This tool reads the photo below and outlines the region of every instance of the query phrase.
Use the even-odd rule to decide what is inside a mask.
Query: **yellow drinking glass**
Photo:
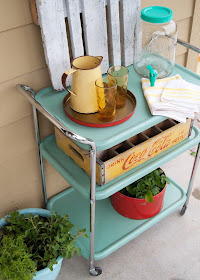
[[[108,79],[112,79],[114,78],[117,82],[117,87],[116,104],[116,108],[120,108],[125,106],[126,102],[127,89],[128,81],[128,75],[129,71],[126,67],[122,66],[113,66],[108,69]]]
[[[114,118],[116,109],[116,100],[117,84],[116,80],[113,78],[108,79],[107,77],[102,77],[104,78],[99,78],[99,79],[95,81],[96,90],[97,94],[98,108],[98,116],[100,120],[104,121],[111,120]]]

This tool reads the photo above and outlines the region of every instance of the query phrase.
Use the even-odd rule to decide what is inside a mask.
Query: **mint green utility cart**
[[[55,94],[52,88],[46,88],[40,91],[36,95],[29,87],[21,85],[17,86],[19,90],[30,102],[33,106],[33,110],[38,144],[43,185],[44,200],[47,207],[50,210],[56,211],[61,214],[67,213],[72,223],[79,226],[80,228],[85,227],[91,239],[81,239],[76,243],[81,249],[83,257],[90,260],[90,272],[95,269],[96,274],[90,273],[98,276],[101,272],[101,268],[95,267],[93,262],[107,256],[164,218],[178,208],[183,206],[181,214],[185,213],[191,191],[200,151],[200,146],[199,144],[187,193],[182,187],[172,180],[166,191],[164,206],[160,213],[150,219],[142,220],[132,220],[122,216],[115,211],[111,204],[110,196],[121,189],[172,159],[196,145],[200,143],[200,132],[198,128],[194,126],[191,131],[191,135],[185,140],[166,151],[102,186],[96,185],[96,152],[107,149],[157,124],[167,118],[160,116],[152,116],[149,110],[142,91],[140,77],[133,71],[133,66],[129,66],[129,83],[128,88],[135,96],[137,100],[137,105],[134,115],[127,121],[117,126],[106,128],[95,128],[82,126],[75,123],[66,117],[62,105],[62,101],[66,94],[66,90]],[[41,142],[40,141],[36,109],[38,110],[45,116],[63,133],[82,147],[90,151],[90,161],[91,175],[90,177],[69,157],[57,147],[54,135],[48,137]],[[43,168],[43,157],[62,175],[72,187],[55,196],[48,201],[47,196]],[[200,85],[199,76],[178,65],[176,65],[171,75],[180,74],[183,79],[195,84]]]

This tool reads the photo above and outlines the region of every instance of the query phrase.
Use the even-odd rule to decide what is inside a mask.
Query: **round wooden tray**
[[[110,121],[102,121],[98,118],[98,114],[97,113],[87,114],[79,113],[73,110],[70,106],[70,94],[66,95],[63,101],[63,106],[65,113],[68,117],[70,119],[78,124],[90,127],[109,127],[117,125],[122,123],[129,119],[134,113],[136,106],[136,99],[134,95],[128,90],[127,91],[127,97],[126,104],[123,108],[116,109],[116,113],[114,118]]]

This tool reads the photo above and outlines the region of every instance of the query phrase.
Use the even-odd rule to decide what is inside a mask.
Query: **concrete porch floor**
[[[104,259],[96,261],[96,266],[100,266],[104,272],[96,279],[103,280],[113,279],[118,280],[127,280],[131,279],[138,280],[200,280],[200,164],[199,164],[188,208],[184,216],[180,216],[180,208],[127,244]],[[194,161],[194,157],[190,155],[191,151],[188,151],[162,166],[163,170],[173,179],[182,186],[187,189]],[[76,255],[70,260],[64,260],[61,271],[57,279],[60,280],[80,280],[93,279],[88,270],[88,266],[89,262],[83,258]],[[200,127],[200,121],[195,124]]]

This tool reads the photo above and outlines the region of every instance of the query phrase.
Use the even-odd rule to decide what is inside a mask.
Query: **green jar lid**
[[[147,22],[154,23],[165,23],[171,21],[173,17],[173,11],[170,9],[166,7],[158,6],[151,6],[149,7],[143,8],[141,12],[141,19]]]

